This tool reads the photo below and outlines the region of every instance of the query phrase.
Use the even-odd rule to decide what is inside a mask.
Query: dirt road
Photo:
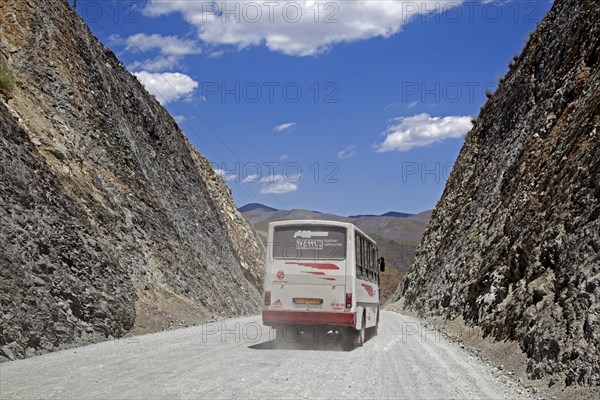
[[[269,330],[262,326],[260,317],[242,318],[82,347],[0,365],[0,398],[241,398],[446,398],[528,398],[529,394],[490,366],[485,365],[455,344],[448,342],[432,331],[422,327],[418,320],[391,312],[383,312],[378,336],[372,338],[362,347],[349,351],[341,350],[338,345],[305,343],[276,348],[269,340]]]

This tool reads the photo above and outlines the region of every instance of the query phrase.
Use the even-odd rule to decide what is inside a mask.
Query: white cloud
[[[173,117],[175,121],[179,124],[184,123],[186,119],[185,116],[181,115],[174,115]]]
[[[279,156],[278,159],[280,161],[284,161],[289,158],[289,155],[285,154],[283,154]]]
[[[294,122],[288,122],[290,123],[285,123],[278,125],[273,128],[274,131],[278,132],[282,132],[286,130],[294,129],[296,127],[296,123]]]
[[[404,108],[411,109],[417,106],[420,103],[417,101],[413,101],[409,103],[408,104],[400,102],[395,102],[387,105],[384,109],[384,111],[387,111],[393,109],[402,109]]]
[[[110,44],[115,45],[121,45],[124,43],[124,39],[118,34],[112,34],[108,36],[108,40]]]
[[[124,38],[118,35],[112,35],[108,38],[112,44],[117,45],[125,46],[125,50],[134,53],[145,53],[158,50],[158,55],[154,57],[149,57],[140,61],[136,61],[128,65],[128,70],[143,70],[152,72],[170,70],[179,65],[179,63],[184,56],[202,53],[195,40],[189,40],[181,39],[175,36],[164,36],[157,34],[149,34],[140,33]]]
[[[246,184],[249,183],[255,183],[259,182],[259,176],[256,174],[252,174],[247,176],[242,180],[242,183]]]
[[[292,192],[298,190],[298,182],[301,176],[293,176],[273,175],[268,177],[262,178],[259,182],[263,183],[261,190],[261,194],[282,194]]]
[[[229,45],[241,48],[263,44],[272,51],[294,56],[309,56],[323,53],[336,44],[378,37],[388,37],[400,31],[404,25],[416,16],[444,12],[453,7],[459,6],[464,0],[387,1],[356,0],[352,1],[313,1],[259,2],[252,0],[228,1],[149,0],[143,11],[147,16],[159,16],[177,12],[181,13],[185,20],[197,28],[199,38],[205,43],[212,45]]]
[[[164,57],[160,56],[152,59],[149,58],[142,61],[136,61],[126,66],[130,71],[139,70],[143,70],[151,72],[158,72],[167,70],[171,70],[178,66],[180,59],[179,57],[171,56]]]
[[[378,152],[396,151],[406,151],[413,148],[426,146],[443,140],[447,138],[458,138],[462,137],[472,128],[471,117],[467,116],[432,117],[428,114],[425,113],[409,117],[401,117],[393,119],[393,123],[384,133],[386,136],[384,142],[375,146]]]
[[[224,50],[217,50],[215,51],[211,51],[208,55],[209,58],[219,58],[225,53]]]
[[[236,179],[237,177],[237,175],[236,174],[228,173],[225,171],[221,169],[215,169],[215,173],[225,181],[231,181]]]
[[[341,159],[345,159],[353,157],[356,153],[356,146],[354,145],[350,145],[338,152],[338,158]]]
[[[196,42],[192,40],[184,40],[174,36],[164,36],[157,34],[148,35],[143,33],[139,33],[128,37],[125,42],[126,46],[126,50],[134,52],[149,51],[147,50],[158,49],[162,55],[180,57],[182,56],[201,53],[201,51],[197,46]]]
[[[197,82],[187,75],[180,73],[153,73],[146,71],[133,73],[137,78],[145,87],[147,91],[155,96],[162,105],[182,99],[190,99],[194,91],[199,86]]]

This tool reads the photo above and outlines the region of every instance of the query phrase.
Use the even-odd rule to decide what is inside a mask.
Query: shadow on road
[[[248,348],[258,350],[302,350],[325,351],[330,351],[351,352],[357,347],[351,344],[351,339],[342,333],[329,333],[317,336],[309,333],[303,333],[299,336],[290,339],[276,340],[271,340],[248,346]]]
[[[315,342],[310,340],[304,340],[296,342],[277,342],[273,340],[256,344],[248,347],[248,348],[256,350],[296,350],[329,351],[351,352],[355,348],[342,343]]]

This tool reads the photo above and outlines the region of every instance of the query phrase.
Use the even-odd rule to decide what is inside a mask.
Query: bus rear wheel
[[[275,327],[275,339],[274,341],[275,345],[280,346],[284,344],[284,326],[279,326]]]
[[[366,340],[366,320],[364,314],[363,315],[362,320],[361,329],[357,331],[355,329],[353,344],[356,347],[362,347]]]
[[[380,315],[379,312],[379,307],[377,311],[377,316],[376,323],[374,327],[369,328],[369,338],[376,336],[377,336],[378,332],[378,327]]]

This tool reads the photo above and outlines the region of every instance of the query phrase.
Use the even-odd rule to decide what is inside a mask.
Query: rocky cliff
[[[104,45],[98,42],[75,12],[62,0],[3,0],[0,4],[0,59],[14,77],[13,88],[0,88],[0,359],[13,358],[124,335],[131,331],[144,332],[197,322],[215,317],[254,313],[259,307],[262,256],[252,230],[238,212],[224,183],[216,176],[209,162],[192,146],[170,116]]]
[[[487,104],[467,138],[441,199],[435,210],[411,270],[397,291],[400,306],[424,316],[441,316],[449,320],[462,319],[469,325],[480,326],[486,337],[517,342],[528,358],[527,371],[532,378],[545,378],[568,385],[600,385],[600,128],[600,7],[596,1],[557,0]]]

